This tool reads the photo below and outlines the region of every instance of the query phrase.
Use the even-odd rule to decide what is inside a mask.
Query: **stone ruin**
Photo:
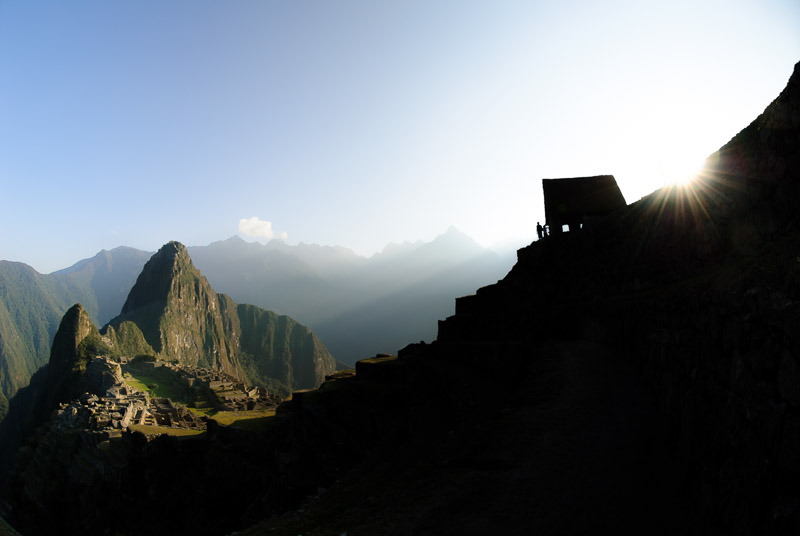
[[[603,216],[627,205],[613,175],[599,175],[601,176],[553,179],[542,179],[542,183],[544,198],[546,223],[549,227],[551,235],[563,233],[565,227],[571,232],[581,229],[584,224],[596,217]]]
[[[194,416],[191,411],[167,398],[150,398],[147,393],[134,389],[123,380],[120,365],[101,355],[92,360],[87,367],[87,374],[91,374],[90,385],[95,388],[100,384],[106,389],[102,395],[87,392],[76,400],[69,403],[61,403],[56,413],[56,428],[64,430],[77,428],[111,437],[118,436],[131,425],[145,425],[205,429],[205,420]]]
[[[85,393],[73,402],[60,404],[55,416],[55,428],[62,430],[83,430],[97,436],[95,442],[121,435],[129,426],[136,425],[197,429],[202,430],[206,428],[207,418],[195,415],[190,409],[165,397],[149,397],[147,393],[136,390],[124,381],[120,365],[104,356],[93,358],[87,367],[90,383],[95,393]],[[146,366],[154,368],[165,367],[173,371],[183,382],[185,386],[204,393],[216,411],[242,411],[277,407],[282,400],[262,387],[253,387],[226,373],[203,368],[193,368],[170,363],[148,362]]]
[[[193,368],[168,364],[168,366],[177,372],[184,381],[188,387],[206,392],[209,401],[217,411],[243,411],[276,407],[282,402],[280,398],[270,393],[266,388],[255,386],[249,386],[237,378],[224,372],[203,368]]]

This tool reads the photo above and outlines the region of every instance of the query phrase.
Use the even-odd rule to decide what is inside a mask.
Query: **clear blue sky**
[[[120,244],[153,251],[171,239],[200,246],[242,231],[245,238],[282,232],[288,241],[343,245],[369,255],[391,241],[430,240],[453,224],[485,245],[529,243],[543,214],[540,178],[614,173],[629,203],[693,168],[757,116],[782,89],[800,55],[800,3],[792,0],[734,1],[394,1],[58,1],[0,0],[0,259],[23,261],[46,273]]]

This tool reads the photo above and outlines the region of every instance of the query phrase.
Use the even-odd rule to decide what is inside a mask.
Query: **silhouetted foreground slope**
[[[435,344],[408,346],[398,358],[382,357],[358,362],[355,372],[337,372],[317,390],[300,392],[282,406],[270,428],[260,436],[219,427],[200,440],[161,439],[145,444],[137,434],[125,434],[118,444],[130,461],[122,466],[81,445],[27,453],[27,467],[13,480],[16,522],[29,533],[85,532],[222,534],[250,526],[248,534],[571,534],[593,532],[684,534],[795,534],[800,532],[800,218],[795,209],[800,203],[800,64],[786,88],[759,118],[711,158],[706,173],[690,188],[664,189],[576,233],[535,243],[519,252],[519,262],[503,281],[456,301],[456,314],[441,323]],[[75,486],[47,501],[31,492],[65,467],[83,467],[75,474],[92,486]]]
[[[639,377],[600,344],[567,340],[528,347],[526,363],[517,362],[502,373],[477,366],[467,375],[463,369],[453,380],[468,380],[481,387],[460,421],[447,423],[439,435],[413,435],[400,444],[373,449],[362,463],[329,490],[306,501],[299,509],[246,530],[243,534],[431,534],[569,534],[598,533],[606,529],[629,534],[690,534],[695,520],[680,492],[677,464],[665,449],[662,421]],[[496,382],[504,376],[507,382],[505,390]]]
[[[354,480],[340,486],[354,491],[348,506],[331,490],[317,507],[313,500],[304,505],[305,512],[269,522],[253,533],[365,533],[478,533],[493,532],[567,534],[603,528],[634,532],[753,534],[797,533],[800,529],[800,325],[800,219],[795,207],[800,203],[800,64],[782,94],[752,123],[710,158],[706,170],[690,188],[663,189],[578,233],[535,243],[519,252],[519,262],[503,281],[457,301],[456,315],[441,323],[437,342],[406,360],[450,362],[452,371],[474,367],[485,371],[484,379],[463,387],[481,392],[499,370],[517,371],[524,386],[507,386],[510,400],[529,400],[498,409],[492,389],[485,391],[485,406],[500,410],[475,425],[492,429],[483,439],[472,440],[465,426],[480,414],[478,395],[473,410],[460,398],[461,428],[454,428],[455,445],[433,441],[428,450],[437,465],[425,467],[412,460],[373,462],[386,478],[370,480],[374,491]],[[662,429],[657,415],[648,413],[631,371],[637,371],[666,419]],[[538,360],[552,360],[562,379],[536,379]],[[500,454],[527,429],[539,429],[512,458]],[[482,461],[464,469],[445,469],[461,451]],[[559,340],[560,358],[539,345],[545,340]],[[547,402],[550,383],[562,389],[552,406]],[[602,356],[615,355],[623,362],[615,369]],[[541,404],[529,399],[543,389]],[[369,479],[370,469],[357,475]]]

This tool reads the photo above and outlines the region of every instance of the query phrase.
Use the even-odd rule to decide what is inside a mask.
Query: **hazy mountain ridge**
[[[383,251],[367,259],[346,249],[304,245],[291,246],[275,239],[266,245],[248,243],[236,237],[209,245],[188,248],[193,259],[214,286],[237,300],[284,313],[309,325],[338,359],[351,364],[357,359],[380,352],[392,352],[409,340],[432,339],[435,335],[435,320],[450,313],[453,298],[505,276],[512,263],[483,247],[453,227],[431,241],[388,245]]]
[[[96,314],[92,315],[98,324],[104,324],[113,317],[117,315],[126,299],[129,291],[145,263],[153,253],[124,246],[120,246],[110,250],[103,250],[91,258],[82,260],[68,268],[50,274],[76,280],[88,280],[89,284],[96,295]]]

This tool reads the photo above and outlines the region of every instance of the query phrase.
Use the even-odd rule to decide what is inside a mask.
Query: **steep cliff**
[[[239,339],[241,365],[249,378],[279,378],[287,385],[297,388],[301,386],[319,386],[325,379],[325,375],[335,372],[335,365],[325,347],[309,328],[298,323],[286,315],[279,315],[252,305],[240,304],[236,309],[241,335]]]
[[[40,399],[39,405],[42,413],[47,414],[60,402],[67,401],[82,394],[87,388],[84,376],[89,358],[105,353],[105,346],[96,327],[92,323],[87,312],[80,304],[76,304],[67,311],[54,338],[47,370],[47,378],[44,397]]]
[[[121,314],[111,321],[110,325],[117,328],[127,320],[137,325],[149,344],[162,359],[175,361],[189,365],[221,369],[236,376],[241,375],[234,349],[229,346],[223,326],[224,321],[219,306],[219,298],[203,276],[194,267],[184,246],[176,242],[170,242],[161,248],[144,266],[122,309]]]
[[[184,245],[171,241],[164,246],[146,263],[121,312],[104,330],[104,334],[114,353],[121,355],[155,354],[160,359],[196,366],[219,369],[254,384],[265,385],[285,395],[296,389],[316,387],[335,369],[335,361],[325,347],[308,329],[287,316],[281,316],[251,305],[239,305],[225,295],[216,293],[205,278],[194,266]]]

